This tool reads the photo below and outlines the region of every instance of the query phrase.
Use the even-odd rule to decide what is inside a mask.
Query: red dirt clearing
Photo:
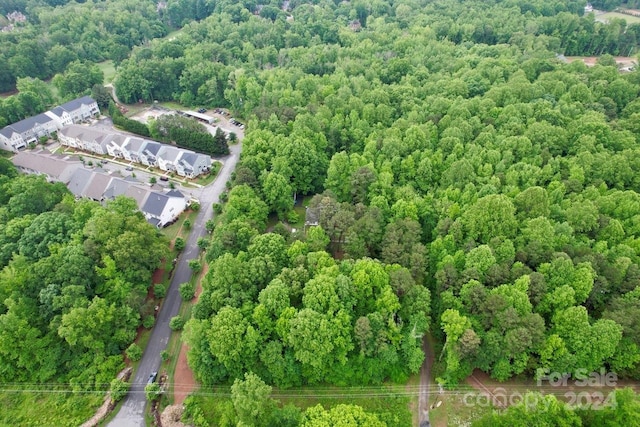
[[[184,342],[181,346],[174,374],[173,385],[174,405],[182,405],[187,396],[196,389],[197,383],[191,370],[187,362],[187,356],[188,348]],[[201,284],[199,282],[195,292],[194,303],[197,302],[202,290]],[[207,271],[206,263],[201,276],[203,278]]]

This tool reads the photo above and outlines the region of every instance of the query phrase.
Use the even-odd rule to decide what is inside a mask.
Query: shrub
[[[209,242],[208,239],[201,237],[199,239],[198,237],[197,246],[202,250],[206,250],[207,247]]]
[[[161,283],[160,283],[154,285],[154,294],[156,298],[164,298],[166,295],[166,290],[167,292],[166,285]]]
[[[162,391],[159,384],[155,382],[148,384],[145,387],[145,392],[146,398],[150,401],[152,401],[156,399],[161,395]]]
[[[170,357],[170,355],[168,351],[167,350],[163,350],[160,352],[161,360],[163,361],[167,361]]]
[[[182,251],[184,248],[186,244],[185,240],[184,239],[180,237],[176,237],[175,241],[174,242],[174,248],[178,251]]]
[[[116,378],[111,381],[110,385],[111,399],[113,402],[117,402],[126,396],[128,392],[129,387],[129,383]]]
[[[135,343],[132,343],[127,349],[125,352],[127,357],[128,358],[132,361],[134,362],[140,360],[142,356],[143,352],[141,348]]]
[[[155,321],[155,317],[152,315],[147,315],[149,316],[145,316],[142,323],[144,328],[149,329],[151,329],[154,325]]]
[[[197,274],[198,273],[202,270],[202,266],[201,262],[197,259],[191,259],[193,260],[189,260],[189,266],[193,272]]]
[[[179,290],[181,297],[184,301],[189,301],[194,298],[195,294],[195,285],[189,282],[185,282],[180,285]]]
[[[191,224],[192,225],[190,220],[188,219],[186,219],[183,224],[184,228],[188,230],[191,228]]]
[[[185,322],[181,315],[178,315],[170,319],[170,321],[169,325],[170,329],[174,331],[178,331],[182,329],[184,326]]]

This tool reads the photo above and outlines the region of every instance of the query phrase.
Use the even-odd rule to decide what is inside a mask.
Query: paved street
[[[108,425],[112,427],[140,427],[145,426],[144,413],[147,402],[144,393],[144,388],[151,373],[159,370],[161,361],[160,354],[166,347],[172,331],[169,327],[169,320],[178,314],[181,302],[178,288],[180,284],[189,280],[191,275],[191,271],[188,265],[188,261],[198,256],[197,240],[206,234],[205,224],[212,216],[213,211],[212,204],[218,202],[220,194],[225,190],[225,186],[238,162],[242,147],[240,143],[230,146],[231,154],[221,159],[225,163],[215,181],[205,188],[187,191],[200,200],[201,210],[192,225],[192,230],[176,266],[175,272],[163,304],[160,310],[148,344],[132,383],[130,391],[117,415]]]

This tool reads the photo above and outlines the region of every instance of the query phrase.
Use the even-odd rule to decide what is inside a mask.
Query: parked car
[[[161,176],[160,179],[162,181],[169,181],[169,177],[165,176]]]
[[[133,171],[133,167],[132,166],[128,166],[124,169],[128,171]]]
[[[154,383],[157,377],[157,372],[152,372],[149,377],[147,384],[151,384]]]

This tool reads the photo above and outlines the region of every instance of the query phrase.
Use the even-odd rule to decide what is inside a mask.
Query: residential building
[[[148,222],[158,227],[162,227],[172,222],[186,209],[187,200],[183,194],[176,190],[164,191],[151,189],[131,177],[123,178],[113,176],[101,169],[87,169],[77,157],[69,156],[54,155],[45,150],[37,152],[20,152],[11,160],[22,173],[45,175],[49,181],[64,183],[77,198],[86,198],[102,202],[121,196],[133,198]]]
[[[37,152],[32,152],[28,151],[20,152],[13,157],[12,161],[18,170],[23,173],[43,175],[51,182],[60,182],[67,184],[71,179],[75,171],[83,165],[77,156],[63,156],[53,155],[47,151],[43,151]]]
[[[12,124],[0,130],[0,149],[17,152],[18,150],[26,148],[30,143],[35,142],[42,137],[47,137],[63,128],[65,126],[83,121],[100,113],[97,102],[90,97],[86,96],[58,106],[49,111],[33,116]]]
[[[144,205],[141,209],[147,219],[150,223],[160,227],[173,221],[186,208],[187,204],[186,199],[183,194],[176,190],[172,190],[165,194],[157,193],[150,193]]]
[[[207,155],[150,140],[146,140],[138,137],[108,132],[81,125],[67,125],[58,132],[60,144],[100,154],[107,154],[111,156],[124,159],[131,162],[140,163],[146,166],[157,167],[166,172],[175,172],[182,177],[194,178],[210,170],[212,163],[211,157]]]

